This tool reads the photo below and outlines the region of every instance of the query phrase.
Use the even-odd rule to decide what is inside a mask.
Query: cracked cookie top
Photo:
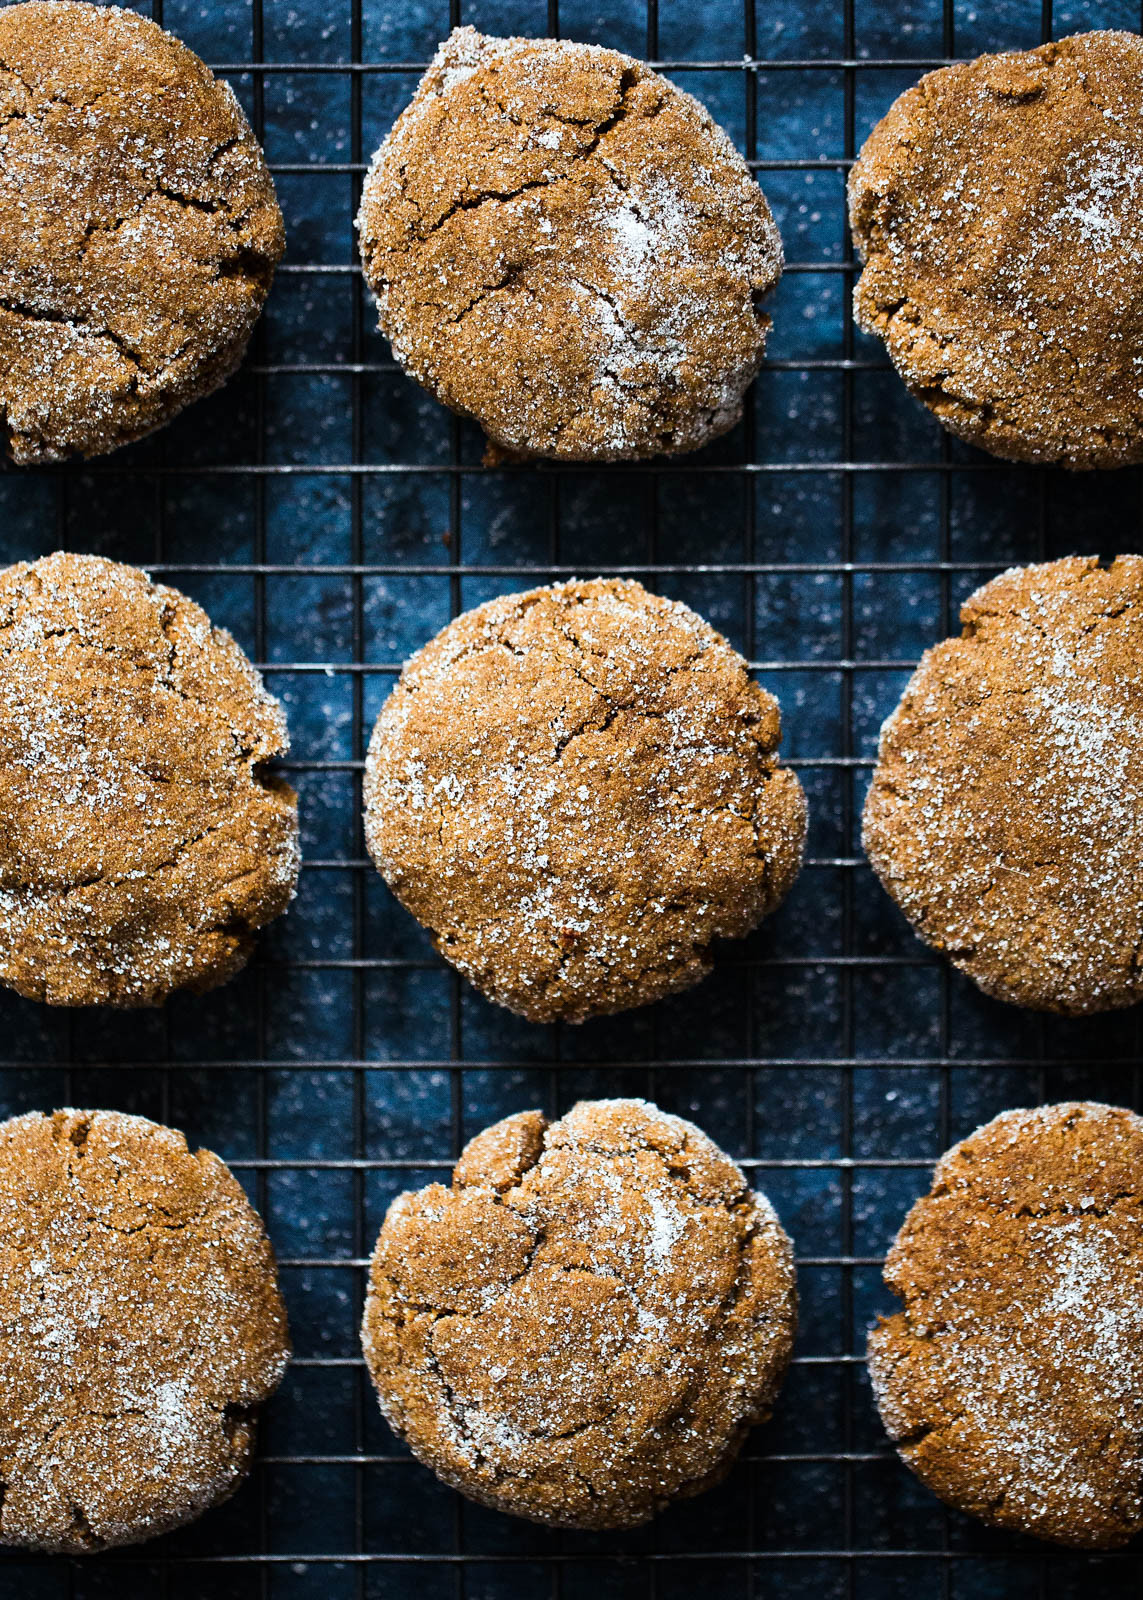
[[[489,38],[463,26],[440,47],[412,102],[377,153],[367,180],[358,221],[364,270],[380,306],[380,323],[400,364],[443,403],[481,423],[497,453],[612,461],[694,449],[729,429],[740,416],[743,393],[761,364],[769,319],[756,305],[782,273],[781,243],[766,201],[731,142],[699,103],[633,58],[603,48],[547,39]]]
[[[398,898],[430,930],[438,950],[490,997],[534,1021],[579,1020],[645,1003],[694,984],[709,971],[712,939],[745,935],[779,903],[799,870],[805,827],[805,800],[796,776],[776,763],[781,726],[777,702],[749,677],[746,662],[686,606],[649,594],[639,583],[600,579],[556,585],[498,599],[460,616],[408,663],[376,722],[365,769],[366,835],[370,853]]]
[[[1096,557],[1075,557],[1006,572],[972,594],[961,609],[962,635],[929,649],[882,731],[877,765],[865,807],[863,843],[874,869],[922,938],[943,952],[988,994],[1020,1005],[1073,1014],[1123,1007],[1143,997],[1143,558],[1124,555],[1102,569]]]
[[[240,1185],[220,1159],[205,1149],[191,1153],[182,1134],[139,1117],[112,1112],[63,1110],[51,1116],[30,1112],[0,1126],[0,1543],[71,1554],[138,1542],[189,1520],[234,1491],[245,1472],[253,1448],[255,1409],[277,1389],[290,1354],[287,1325],[270,1244]]]
[[[145,18],[121,9],[52,0],[0,8],[0,430],[15,461],[28,463],[99,454],[139,438],[221,384],[238,364],[285,246],[282,220],[264,158],[233,93],[185,46]]]
[[[282,912],[292,897],[298,868],[296,795],[262,766],[289,747],[284,715],[236,643],[185,596],[133,568],[101,558],[61,553],[0,571],[0,979],[25,996],[63,1005],[152,1005],[177,988],[208,989],[242,968],[251,953],[255,929]]]
[[[999,456],[1083,468],[1113,467],[1143,459],[1143,43],[1126,31],[1080,34],[1030,51],[988,56],[931,73],[898,99],[870,136],[850,176],[849,205],[854,238],[865,265],[855,293],[855,317],[864,331],[880,335],[906,384],[952,432]]]
[[[472,1140],[455,1168],[451,1189],[437,1183],[394,1200],[374,1251],[362,1335],[364,1352],[387,1420],[439,1477],[483,1504],[553,1526],[623,1528],[646,1521],[672,1499],[708,1489],[727,1473],[749,1427],[768,1418],[788,1363],[797,1318],[791,1245],[766,1198],[751,1191],[738,1167],[695,1126],[638,1099],[584,1101],[554,1124],[535,1111],[510,1116]]]
[[[880,1414],[906,1462],[942,1500],[992,1524],[1079,1548],[1111,1548],[1143,1531],[1143,1227],[1140,1180],[1143,1169],[1143,1120],[1129,1111],[1092,1103],[1066,1103],[1004,1113],[949,1151],[936,1166],[931,1191],[913,1206],[886,1260],[885,1282],[904,1301],[904,1310],[881,1320],[869,1337],[869,1365]]]

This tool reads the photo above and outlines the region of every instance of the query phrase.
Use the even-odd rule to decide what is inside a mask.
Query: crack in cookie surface
[[[1143,404],[1139,382],[1143,336],[1143,41],[1124,31],[1081,34],[1028,52],[986,56],[930,74],[898,100],[865,144],[849,182],[850,218],[864,268],[855,292],[855,315],[862,328],[883,338],[894,364],[913,393],[953,432],[1002,457],[1084,468],[1116,466],[1143,459]]]
[[[1005,572],[968,598],[962,610],[963,634],[928,650],[881,734],[878,761],[865,807],[863,843],[877,874],[922,938],[945,953],[988,994],[1014,1003],[1073,1015],[1130,1005],[1143,993],[1138,955],[1143,934],[1143,783],[1143,559],[1124,555],[1104,569],[1094,557],[1071,558]]]
[[[33,1549],[75,1553],[137,1542],[188,1520],[233,1492],[246,1470],[252,1446],[255,1409],[277,1388],[289,1355],[288,1333],[270,1246],[239,1185],[219,1159],[207,1151],[190,1152],[182,1135],[141,1118],[116,1113],[68,1110],[49,1117],[35,1112],[0,1125],[0,1475],[0,1541]]]

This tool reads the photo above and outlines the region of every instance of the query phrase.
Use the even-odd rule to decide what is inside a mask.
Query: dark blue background
[[[847,319],[852,274],[842,198],[847,160],[895,95],[944,56],[1039,43],[1044,31],[1141,24],[1131,4],[817,3],[661,0],[463,5],[337,0],[156,0],[153,12],[231,79],[263,135],[289,228],[289,252],[244,372],[153,440],[85,468],[0,471],[0,556],[17,560],[65,546],[144,564],[192,594],[261,662],[290,715],[307,859],[296,906],[265,938],[259,963],[219,993],[141,1015],[51,1010],[0,995],[0,1113],[71,1103],[125,1108],[170,1121],[232,1162],[262,1209],[280,1256],[298,1358],[265,1419],[262,1462],[236,1499],[186,1531],[121,1555],[75,1562],[14,1556],[0,1562],[0,1593],[17,1597],[390,1597],[395,1600],[769,1596],[821,1600],[1139,1595],[1139,1557],[1084,1558],[997,1536],[943,1510],[893,1458],[873,1412],[859,1358],[870,1317],[886,1303],[877,1262],[939,1151],[1003,1107],[1077,1095],[1139,1105],[1139,1022],[1135,1012],[1068,1024],[989,1003],[922,951],[858,857],[856,823],[877,731],[921,649],[947,631],[960,598],[1000,565],[1069,552],[1138,550],[1141,479],[1136,472],[1072,477],[1009,467],[949,442]],[[680,1000],[579,1029],[534,1027],[486,1004],[444,968],[362,858],[358,767],[369,728],[400,661],[462,606],[554,576],[619,570],[696,606],[749,655],[785,710],[785,744],[812,797],[810,860],[785,909],[755,938],[725,951],[713,979]],[[364,1258],[392,1194],[442,1173],[465,1138],[507,1111],[631,1091],[692,1117],[753,1170],[797,1240],[803,1311],[797,1359],[774,1422],[756,1435],[726,1486],[626,1537],[556,1535],[461,1502],[407,1456],[381,1423],[356,1352]],[[481,442],[395,371],[356,272],[352,221],[363,165],[414,87],[421,66],[457,15],[490,31],[561,32],[656,58],[711,107],[758,169],[785,238],[789,268],[774,298],[771,354],[741,427],[701,455],[649,469],[481,471]]]

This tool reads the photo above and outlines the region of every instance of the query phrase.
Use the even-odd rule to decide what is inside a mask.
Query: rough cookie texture
[[[1104,569],[1090,556],[1007,571],[972,594],[961,610],[963,634],[926,652],[899,705],[882,730],[878,761],[865,809],[863,843],[875,871],[922,938],[944,952],[988,994],[1025,1006],[1072,1014],[1126,1006],[1143,995],[1143,559],[1125,555]]]
[[[948,1152],[937,1165],[931,1192],[913,1206],[886,1261],[885,1282],[904,1301],[904,1310],[879,1322],[869,1339],[869,1366],[882,1419],[908,1465],[943,1500],[992,1524],[1072,1546],[1109,1549],[1143,1532],[1143,1120],[1128,1111],[1092,1103],[1069,1103],[1003,1114]]]
[[[0,979],[25,996],[55,1004],[157,1005],[175,988],[209,989],[243,967],[252,950],[254,930],[282,912],[292,897],[299,864],[296,795],[283,781],[265,775],[262,765],[289,747],[284,715],[234,640],[177,590],[153,584],[139,570],[97,557],[62,554],[0,570]]]
[[[29,463],[102,453],[140,437],[225,381],[238,364],[284,249],[283,225],[268,168],[234,94],[184,45],[132,11],[54,0],[0,8],[0,433],[15,461]]]
[[[239,1184],[220,1160],[206,1149],[191,1153],[182,1134],[144,1119],[110,1111],[64,1111],[20,1116],[0,1124],[0,1543],[75,1554],[140,1541],[189,1520],[234,1491],[246,1470],[254,1442],[254,1411],[278,1386],[289,1356],[288,1332],[271,1247]]]
[[[599,47],[545,39],[492,39],[464,26],[442,44],[414,99],[380,148],[366,182],[358,224],[364,268],[397,360],[439,400],[478,421],[501,451],[578,460],[614,460],[695,449],[730,428],[740,416],[743,394],[761,363],[769,319],[755,303],[778,282],[782,267],[781,242],[764,197],[731,142],[699,103],[633,58]]]
[[[637,1099],[582,1102],[555,1124],[533,1110],[504,1119],[468,1144],[448,1189],[438,1183],[398,1197],[390,1207],[374,1253],[361,1338],[383,1413],[417,1456],[448,1483],[486,1505],[550,1525],[583,1528],[629,1527],[646,1521],[673,1498],[700,1493],[726,1475],[749,1427],[768,1418],[788,1363],[797,1317],[791,1246],[767,1199],[751,1191],[738,1167],[693,1125]]]
[[[749,678],[744,660],[688,607],[649,594],[639,583],[601,580],[556,585],[494,600],[459,617],[407,664],[374,729],[365,770],[366,836],[373,859],[400,900],[430,930],[439,952],[493,999],[535,1021],[583,1018],[639,1005],[692,985],[708,973],[711,940],[747,934],[782,899],[800,868],[806,805],[797,777],[775,763],[781,724],[776,701]]]
[[[900,98],[872,132],[850,177],[849,198],[853,237],[866,264],[855,294],[856,319],[865,331],[880,335],[908,388],[953,432],[998,456],[1084,468],[1112,467],[1143,458],[1143,40],[1124,32],[1093,32],[1025,52],[983,57],[929,74]]]

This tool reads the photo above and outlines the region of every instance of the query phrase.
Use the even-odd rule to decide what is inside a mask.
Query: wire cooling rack
[[[0,1595],[429,1600],[627,1600],[692,1596],[887,1600],[891,1597],[1139,1596],[1140,1557],[1086,1558],[999,1536],[942,1509],[896,1461],[875,1418],[861,1364],[865,1327],[887,1300],[878,1275],[883,1251],[941,1149],[1004,1107],[1078,1095],[1140,1106],[1138,1015],[1050,1024],[985,1000],[916,944],[861,860],[856,829],[876,733],[921,649],[947,632],[961,597],[1002,565],[1075,551],[1139,549],[1141,478],[1132,472],[1074,477],[1009,467],[948,441],[851,325],[847,306],[854,268],[844,220],[844,173],[870,125],[921,71],[950,59],[1094,27],[1140,27],[1134,4],[916,1],[609,0],[449,5],[375,0],[154,0],[153,13],[233,82],[267,148],[287,220],[290,248],[244,373],[153,440],[87,467],[0,472],[0,556],[13,561],[64,546],[142,563],[196,596],[257,658],[290,713],[306,855],[298,901],[243,977],[212,996],[145,1015],[57,1011],[0,999],[0,1111],[101,1104],[160,1117],[221,1152],[248,1185],[278,1248],[298,1359],[267,1413],[252,1481],[225,1507],[156,1543],[98,1559],[0,1558]],[[494,593],[595,572],[630,573],[696,607],[743,649],[784,705],[786,753],[801,772],[813,809],[808,862],[787,906],[751,941],[727,949],[708,983],[676,1001],[577,1029],[533,1027],[487,1005],[441,965],[365,859],[359,820],[361,763],[369,728],[401,660],[454,614]],[[803,1331],[779,1410],[723,1487],[627,1536],[553,1534],[461,1502],[408,1456],[380,1420],[355,1343],[367,1254],[391,1196],[443,1174],[467,1137],[507,1111],[632,1091],[692,1117],[739,1158],[776,1204],[798,1247]],[[478,435],[445,414],[393,368],[357,271],[351,224],[364,167],[441,37],[460,20],[497,32],[551,33],[606,43],[651,59],[710,105],[756,169],[784,232],[789,267],[774,300],[770,357],[739,429],[698,456],[636,468],[482,470]]]

